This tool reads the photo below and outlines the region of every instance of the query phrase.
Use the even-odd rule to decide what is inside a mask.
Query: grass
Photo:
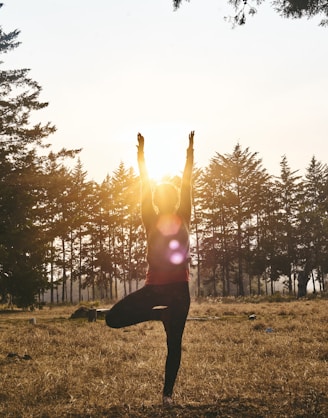
[[[285,303],[247,303],[193,302],[191,308],[184,335],[182,363],[175,389],[175,406],[168,410],[160,406],[166,348],[165,336],[161,323],[150,322],[119,330],[106,328],[103,319],[91,324],[86,320],[68,320],[75,307],[61,307],[32,312],[8,312],[0,314],[0,417],[11,417],[195,417],[328,417],[327,371],[328,367],[328,300],[304,300]],[[247,318],[254,313],[258,318],[252,321]],[[36,325],[29,323],[31,317],[36,317]],[[7,357],[10,352],[19,355]]]

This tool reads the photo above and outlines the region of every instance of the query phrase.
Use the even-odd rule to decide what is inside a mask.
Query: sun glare
[[[159,182],[166,178],[171,178],[177,176],[182,176],[183,167],[183,157],[174,151],[174,147],[156,148],[146,149],[145,156],[148,173],[150,178],[156,182]]]
[[[152,161],[148,160],[147,162],[147,166],[148,172],[150,179],[158,183],[168,178],[171,178],[177,175],[180,176],[181,174],[179,169],[171,164],[170,167],[169,167],[160,161]]]
[[[181,177],[182,175],[186,159],[186,151],[189,144],[188,138],[190,130],[188,126],[171,124],[154,124],[156,125],[148,124],[144,127],[141,123],[137,130],[144,136],[144,146],[145,160],[149,176],[151,180],[157,183],[177,176]],[[137,173],[138,169],[135,152],[136,148],[131,146],[131,139],[134,135],[129,131],[127,135],[123,138],[127,145],[130,154],[130,158],[133,162]]]

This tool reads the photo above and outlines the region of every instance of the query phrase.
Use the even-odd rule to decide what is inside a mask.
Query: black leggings
[[[163,396],[172,396],[173,390],[181,359],[181,345],[184,328],[189,309],[190,303],[189,287],[187,281],[163,285],[147,285],[135,292],[130,294],[113,306],[106,316],[106,322],[109,327],[116,328],[124,327],[151,320],[160,320],[163,322],[167,338],[167,355],[165,369],[165,380],[163,392]],[[165,306],[168,308],[162,309],[152,309],[157,306]]]

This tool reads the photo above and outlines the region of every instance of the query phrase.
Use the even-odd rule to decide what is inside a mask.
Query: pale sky
[[[5,68],[31,68],[30,76],[43,87],[41,99],[50,103],[47,109],[35,113],[35,121],[50,121],[56,125],[57,133],[49,138],[55,150],[62,148],[83,148],[80,157],[89,178],[101,182],[107,173],[112,174],[122,160],[127,167],[136,167],[136,144],[138,131],[144,135],[146,154],[151,171],[161,169],[162,173],[179,174],[183,168],[189,132],[195,129],[195,159],[198,167],[205,167],[216,153],[231,153],[237,143],[253,152],[257,152],[270,174],[279,174],[281,157],[286,154],[290,167],[303,173],[313,155],[323,163],[328,163],[328,28],[318,27],[318,20],[294,20],[281,18],[267,5],[260,6],[255,17],[250,17],[244,26],[232,29],[223,17],[234,12],[224,0],[193,0],[189,3],[184,2],[178,11],[174,12],[171,0],[7,0],[0,11],[2,28],[6,32],[19,28],[22,45],[13,52],[1,57]]]

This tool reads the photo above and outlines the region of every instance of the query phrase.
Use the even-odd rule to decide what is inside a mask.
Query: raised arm
[[[190,222],[191,214],[192,198],[191,194],[192,188],[191,184],[192,182],[192,175],[194,155],[193,142],[194,144],[194,131],[191,131],[189,135],[189,145],[187,149],[187,156],[183,174],[181,187],[181,191],[180,204],[179,211],[184,218],[185,218],[187,222]]]
[[[152,193],[149,179],[144,156],[144,137],[138,132],[138,143],[137,147],[138,151],[137,154],[139,170],[141,183],[141,210],[142,220],[145,225],[150,221],[151,217],[155,215],[155,212],[152,201]]]

